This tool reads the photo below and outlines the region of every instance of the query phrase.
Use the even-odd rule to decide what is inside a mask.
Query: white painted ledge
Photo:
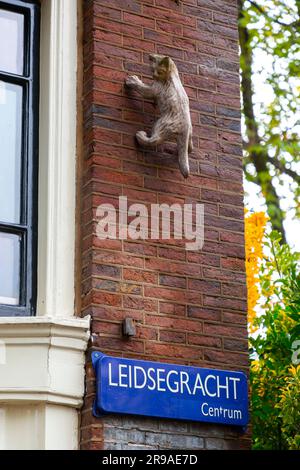
[[[77,408],[81,408],[84,392],[84,378],[85,352],[89,336],[90,318],[54,319],[47,317],[31,317],[29,318],[0,318],[0,405],[4,403],[22,402],[49,403]]]
[[[78,50],[77,39],[78,15],[81,22],[81,0],[41,0],[40,98],[39,199],[38,287],[37,316],[29,318],[0,318],[0,449],[78,449],[78,411],[82,404],[84,392],[84,378],[85,352],[89,336],[89,318],[81,319],[74,317],[75,285],[76,179],[77,72],[77,58]]]

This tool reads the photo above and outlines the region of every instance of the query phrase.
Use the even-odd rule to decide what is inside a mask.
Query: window
[[[39,3],[32,1],[12,0],[8,1],[0,1],[0,316],[9,316],[34,315],[36,301],[37,255],[37,196],[38,164],[38,114],[39,92]]]

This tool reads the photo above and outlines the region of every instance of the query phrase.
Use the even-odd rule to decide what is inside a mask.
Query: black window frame
[[[17,75],[0,70],[0,80],[5,82],[22,86],[23,95],[22,137],[21,168],[21,196],[20,207],[21,215],[20,224],[7,223],[0,220],[0,232],[21,235],[20,262],[20,298],[19,305],[12,305],[0,304],[0,317],[7,316],[33,316],[36,312],[37,286],[37,243],[38,221],[38,158],[39,138],[38,134],[39,126],[39,84],[40,24],[40,1],[26,0],[0,0],[0,9],[23,14],[24,18],[24,66],[22,75]]]

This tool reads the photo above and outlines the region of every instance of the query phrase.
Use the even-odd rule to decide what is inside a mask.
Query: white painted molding
[[[41,17],[40,111],[39,186],[38,284],[37,316],[45,315],[51,317],[70,317],[74,315],[75,283],[74,271],[75,249],[75,205],[76,183],[76,95],[77,69],[77,2],[73,0],[42,0]]]
[[[41,0],[40,109],[38,261],[38,296],[36,317],[0,318],[0,449],[77,449],[79,440],[79,410],[82,405],[84,393],[84,382],[85,352],[89,336],[90,317],[82,319],[74,317],[75,289],[75,220],[76,182],[77,66],[77,0]]]
[[[47,317],[41,318],[0,318],[0,338],[2,350],[2,355],[5,359],[0,362],[0,403],[27,402],[35,403],[40,402],[68,406],[75,408],[81,408],[84,391],[84,378],[85,352],[89,336],[89,330],[90,318],[63,320],[53,320]]]
[[[62,407],[58,405],[48,404],[9,404],[4,407],[0,407],[0,450],[78,450],[78,414],[77,410],[67,407]]]

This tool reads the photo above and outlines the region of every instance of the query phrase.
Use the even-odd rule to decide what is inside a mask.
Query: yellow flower
[[[253,371],[257,372],[260,368],[260,364],[259,360],[254,360],[252,361],[251,362],[251,367],[253,370]]]
[[[296,367],[292,366],[289,368],[289,372],[294,376],[295,376],[299,373],[297,372],[300,372],[300,364]],[[287,378],[288,380],[288,377]]]
[[[263,244],[262,244],[265,232],[265,229],[268,218],[264,212],[259,212],[248,215],[248,211],[244,211],[246,215],[245,220],[245,240],[246,262],[246,266],[248,306],[248,315],[249,329],[251,333],[255,332],[257,329],[254,325],[256,314],[255,308],[259,299],[258,278],[260,267],[260,263],[263,257]]]

